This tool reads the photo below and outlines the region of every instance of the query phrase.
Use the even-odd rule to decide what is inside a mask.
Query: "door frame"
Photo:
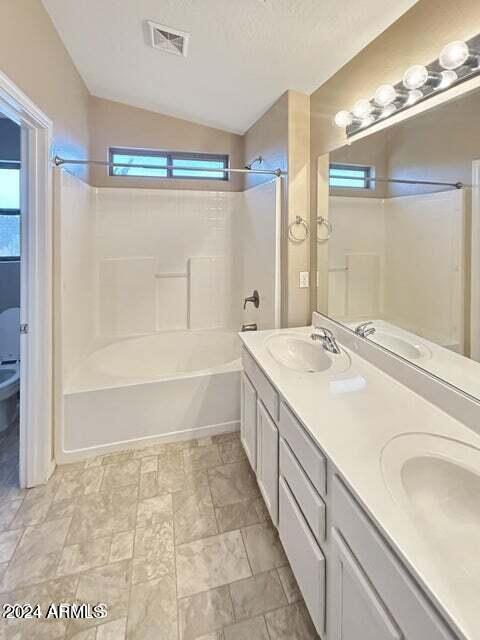
[[[50,148],[52,140],[53,122],[0,70],[0,110],[8,117],[21,126],[21,284],[20,323],[27,326],[27,333],[20,334],[20,426],[19,479],[21,487],[30,487],[46,482],[54,469],[53,450],[53,336],[52,309],[53,305],[52,214],[52,170],[50,160]]]
[[[470,291],[471,295],[470,306],[470,357],[476,361],[480,361],[480,159],[472,161],[472,180],[471,203],[471,276]]]

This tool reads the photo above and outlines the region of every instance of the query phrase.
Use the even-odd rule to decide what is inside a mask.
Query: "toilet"
[[[19,308],[10,308],[0,313],[0,434],[4,431],[17,419],[18,413],[18,393],[20,385],[20,312]]]

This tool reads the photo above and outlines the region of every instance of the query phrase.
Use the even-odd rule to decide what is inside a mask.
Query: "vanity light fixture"
[[[361,128],[369,126],[375,122],[375,117],[371,114],[366,117],[362,119],[361,124]]]
[[[453,70],[445,70],[440,73],[441,79],[437,89],[445,89],[452,85],[458,78],[457,73]]]
[[[407,70],[403,78],[403,85],[408,90],[416,90],[426,85],[436,87],[440,84],[442,78],[440,73],[432,72],[422,65],[414,65]]]
[[[362,98],[356,102],[352,109],[353,115],[357,118],[361,120],[367,117],[371,114],[374,109],[373,104],[368,100]]]
[[[377,89],[374,96],[375,103],[381,107],[386,107],[392,104],[399,105],[403,105],[408,100],[409,92],[405,90],[397,88],[390,84],[384,84]]]
[[[346,129],[347,136],[353,135],[356,131],[369,127],[373,124],[428,98],[440,91],[445,91],[450,87],[469,79],[474,75],[480,74],[480,33],[466,42],[459,40],[448,43],[442,50],[438,59],[427,65],[416,64],[407,69],[403,76],[402,81],[395,84],[384,84],[378,87],[374,94],[373,98],[362,98],[356,101],[352,109],[339,111],[335,116],[335,123],[338,127]]]
[[[387,105],[383,110],[380,116],[381,119],[391,116],[397,109],[394,103]]]
[[[384,84],[379,87],[375,92],[374,99],[375,103],[381,107],[385,107],[393,103],[397,98],[397,92],[393,85],[389,84]]]
[[[346,110],[340,110],[335,116],[335,124],[341,128],[345,128],[349,126],[353,123],[354,119],[353,114]]]
[[[424,97],[422,91],[418,90],[413,90],[408,92],[408,96],[406,102],[405,101],[405,106],[410,106],[414,104]]]
[[[439,57],[439,64],[445,69],[450,70],[454,70],[465,65],[476,67],[479,65],[479,56],[478,52],[470,51],[468,44],[463,41],[453,41],[446,45],[442,50]]]

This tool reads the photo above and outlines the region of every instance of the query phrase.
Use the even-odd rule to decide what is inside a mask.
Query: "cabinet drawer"
[[[348,546],[377,592],[379,593],[387,609],[402,631],[402,637],[411,640],[454,640],[455,636],[448,628],[432,605],[391,550],[378,531],[338,476],[334,476],[332,491],[332,509],[334,526],[339,529]]]
[[[279,532],[282,543],[312,619],[318,633],[323,635],[325,626],[325,559],[309,529],[299,509],[291,492],[283,478],[280,478],[279,485],[280,520]]]
[[[254,360],[246,350],[242,348],[242,363],[245,371],[255,387],[258,395],[261,399],[273,419],[278,423],[279,415],[279,400],[277,392],[263,372],[258,366]]]
[[[280,445],[280,474],[286,481],[315,537],[320,543],[325,539],[325,504],[318,494],[300,466],[286,441],[282,439]]]
[[[295,456],[307,475],[313,485],[322,496],[326,496],[326,459],[306,433],[303,427],[284,403],[281,403],[280,412],[280,434],[288,443]]]

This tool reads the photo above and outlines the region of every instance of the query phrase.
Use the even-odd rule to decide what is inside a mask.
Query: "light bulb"
[[[335,123],[338,127],[345,128],[349,126],[353,123],[353,114],[346,110],[341,110],[336,114],[334,119]]]
[[[397,92],[393,85],[389,84],[384,84],[379,87],[375,92],[374,99],[377,105],[384,107],[394,102],[397,97]]]
[[[366,118],[373,110],[373,106],[369,100],[365,99],[359,99],[355,104],[352,110],[355,117],[362,119]]]
[[[459,78],[456,72],[452,70],[445,70],[440,73],[441,79],[437,89],[446,89],[455,82]]]
[[[375,118],[371,115],[369,115],[361,120],[361,128],[366,127],[374,123],[375,122]]]
[[[423,97],[423,93],[419,90],[415,90],[409,91],[407,99],[405,103],[406,106],[411,106],[417,102],[417,101]]]
[[[422,65],[414,65],[408,69],[404,75],[403,79],[403,83],[405,87],[409,90],[414,90],[424,86],[427,81],[429,76],[428,71],[426,67]]]
[[[453,41],[446,45],[442,50],[439,57],[440,64],[444,69],[453,70],[462,66],[466,63],[470,55],[468,45],[463,41]]]
[[[381,113],[380,118],[384,118],[388,117],[393,114],[396,110],[396,108],[394,104],[390,104],[385,107]]]

